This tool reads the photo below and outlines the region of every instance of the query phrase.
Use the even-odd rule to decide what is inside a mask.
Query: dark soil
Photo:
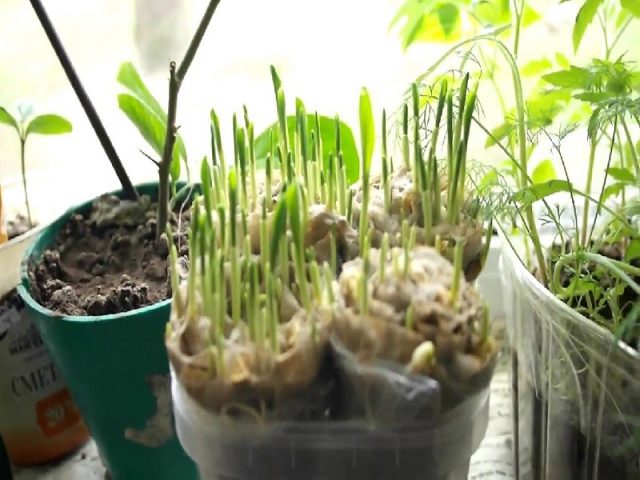
[[[32,295],[42,305],[60,314],[94,316],[126,312],[167,299],[171,296],[170,279],[168,272],[168,259],[169,251],[167,238],[163,235],[158,243],[155,239],[156,217],[156,206],[148,196],[142,196],[138,202],[125,201],[111,195],[106,195],[95,200],[90,213],[73,215],[58,233],[55,243],[38,261],[30,266],[29,272]],[[174,212],[171,217],[173,240],[177,246],[181,261],[185,261],[188,252],[186,232],[190,223],[190,208],[184,208],[182,213]]]
[[[29,231],[31,228],[29,225],[27,217],[23,215],[17,215],[16,218],[7,222],[7,229],[8,239],[10,240],[19,236]]]

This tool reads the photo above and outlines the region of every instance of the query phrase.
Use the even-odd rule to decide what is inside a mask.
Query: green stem
[[[607,60],[609,58],[612,51],[623,34],[626,30],[633,19],[633,17],[630,17],[620,28],[616,36],[609,46],[608,51],[606,52],[606,56]]]
[[[609,58],[610,50],[608,38],[608,33],[606,27],[606,21],[600,13],[598,11],[597,16],[603,33],[603,37],[605,49],[605,59],[608,60]]]
[[[170,167],[176,136],[176,129],[175,125],[177,106],[177,101],[179,90],[179,81],[176,75],[176,66],[175,62],[171,62],[170,67],[169,98],[169,102],[167,120],[167,126],[163,154],[159,166],[158,214],[158,218],[156,232],[156,243],[160,236],[166,229],[168,218]]]
[[[27,184],[26,175],[25,153],[26,141],[26,135],[20,139],[21,157],[21,172],[25,203],[25,208],[26,206],[28,224],[29,228],[33,228],[34,226],[32,218],[29,200]]]
[[[593,174],[593,169],[595,161],[595,156],[597,144],[597,138],[595,135],[592,139],[591,144],[586,184],[585,191],[587,195],[591,194]],[[588,229],[589,211],[590,204],[589,203],[589,197],[585,197],[583,213],[581,235],[581,244],[586,247]]]
[[[525,6],[525,0],[521,0],[518,7],[518,0],[513,0],[514,15],[515,19],[514,38],[514,57],[517,58],[519,49],[520,37],[522,18]]]
[[[489,73],[488,78],[492,85],[499,103],[504,118],[506,118],[508,113],[505,100],[502,94],[494,73],[494,68],[492,68]],[[481,49],[479,49],[480,56],[483,63],[488,64],[488,60]],[[495,63],[495,52],[493,62]]]

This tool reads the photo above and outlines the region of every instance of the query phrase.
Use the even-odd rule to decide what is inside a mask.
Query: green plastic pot
[[[21,268],[21,283],[18,290],[44,341],[59,367],[94,439],[103,462],[114,480],[145,479],[197,480],[196,467],[182,449],[176,435],[171,409],[169,366],[164,341],[165,326],[170,316],[170,299],[126,313],[101,316],[65,316],[47,309],[37,303],[30,294],[28,269],[54,242],[59,231],[73,214],[88,212],[93,202],[89,201],[69,211],[41,232],[23,258]],[[131,431],[144,431],[146,424],[159,413],[164,413],[159,426],[168,427],[169,435],[155,439],[153,435],[144,439],[144,443],[132,439]],[[157,195],[157,184],[146,184],[136,187],[141,194]]]

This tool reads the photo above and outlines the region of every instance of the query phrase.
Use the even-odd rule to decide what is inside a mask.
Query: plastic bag
[[[369,423],[362,421],[248,423],[213,414],[203,408],[190,397],[173,376],[172,386],[173,402],[177,433],[185,450],[197,463],[202,480],[262,480],[267,479],[290,480],[435,480],[467,480],[470,456],[479,445],[485,433],[488,421],[489,389],[484,389],[468,399],[446,414],[431,422],[415,422],[395,428],[373,428]]]
[[[347,418],[362,418],[373,424],[400,424],[420,418],[424,420],[437,418],[440,414],[441,404],[440,384],[427,376],[409,374],[404,367],[390,362],[378,361],[371,363],[359,362],[354,354],[345,349],[337,339],[331,341],[341,379],[341,413]]]

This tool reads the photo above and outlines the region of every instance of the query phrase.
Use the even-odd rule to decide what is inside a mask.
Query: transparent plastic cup
[[[489,388],[482,390],[455,407],[433,423],[412,423],[397,429],[381,428],[357,421],[323,422],[288,422],[260,424],[240,423],[211,413],[194,401],[181,386],[172,372],[172,393],[174,413],[179,440],[187,453],[196,463],[202,480],[262,480],[267,479],[290,480],[425,480],[467,480],[470,458],[484,437],[488,422]]]
[[[622,342],[617,342],[611,333],[568,307],[543,286],[523,265],[508,244],[504,240],[501,260],[508,334],[512,349],[514,432],[514,450],[517,479],[555,480],[578,479],[636,480],[640,478],[640,354]]]

